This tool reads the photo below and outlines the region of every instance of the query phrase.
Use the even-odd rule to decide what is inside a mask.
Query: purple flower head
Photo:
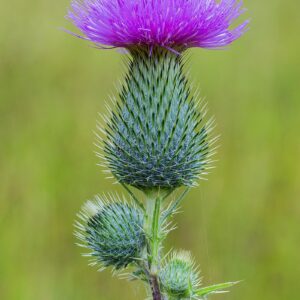
[[[79,28],[83,35],[81,37],[98,45],[129,48],[135,45],[159,46],[171,49],[192,47],[213,48],[213,49],[225,47],[238,38],[244,33],[247,28],[248,21],[245,21],[239,26],[232,28],[233,23],[244,11],[242,4],[239,0],[126,0],[73,0],[71,7],[67,17]]]

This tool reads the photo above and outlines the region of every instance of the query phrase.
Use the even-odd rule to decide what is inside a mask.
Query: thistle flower
[[[218,48],[226,46],[241,36],[247,28],[248,21],[246,21],[236,27],[231,28],[233,23],[244,11],[242,7],[242,3],[237,0],[222,0],[218,1],[214,0],[73,0],[71,9],[68,14],[68,18],[80,29],[83,38],[99,45],[130,48],[139,45],[158,46],[176,49],[178,46],[186,48],[192,47],[213,48]]]
[[[211,123],[203,124],[204,113],[197,112],[196,98],[191,93],[183,69],[182,57],[177,54],[190,47],[217,48],[224,47],[243,34],[246,28],[247,21],[231,30],[231,25],[243,12],[242,3],[234,0],[159,0],[73,0],[68,17],[83,33],[82,37],[99,45],[118,47],[126,47],[129,51],[132,59],[129,64],[129,70],[120,95],[121,100],[111,118],[104,121],[109,124],[106,130],[107,138],[104,142],[105,159],[110,170],[119,182],[131,185],[141,189],[162,188],[173,189],[183,185],[191,186],[196,184],[196,179],[207,173],[211,154],[209,134],[211,130]]]
[[[138,208],[119,199],[115,200],[111,196],[111,199],[96,197],[96,202],[88,201],[84,206],[79,216],[81,223],[77,222],[76,226],[78,230],[75,234],[83,242],[82,246],[92,250],[88,255],[94,257],[92,265],[99,264],[101,268],[109,266],[112,266],[116,269],[124,268],[129,264],[135,261],[139,256],[145,244],[145,237],[143,229],[143,225],[144,219],[143,214]]]
[[[97,134],[100,143],[102,162],[129,193],[137,206],[113,198],[97,198],[95,202],[88,202],[79,215],[82,222],[77,224],[77,236],[91,252],[87,255],[94,257],[92,264],[99,264],[101,268],[111,266],[115,269],[125,268],[129,263],[135,268],[131,276],[150,285],[153,300],[207,299],[207,295],[220,292],[236,283],[230,282],[201,288],[199,274],[189,253],[184,251],[176,252],[163,264],[161,264],[162,241],[167,232],[164,227],[186,193],[187,189],[164,210],[164,202],[174,189],[183,186],[194,186],[197,180],[207,174],[214,151],[212,144],[217,140],[210,137],[213,124],[212,118],[206,121],[206,111],[192,92],[184,72],[184,50],[194,47],[217,49],[225,47],[241,36],[247,28],[248,20],[236,25],[236,20],[244,11],[241,0],[73,0],[67,16],[82,33],[77,36],[96,44],[98,48],[117,47],[126,48],[129,53],[127,63],[128,70],[113,111],[109,108],[109,115],[102,115],[105,125],[99,124],[98,129],[105,135]],[[146,202],[145,206],[127,185],[133,186],[143,191]]]

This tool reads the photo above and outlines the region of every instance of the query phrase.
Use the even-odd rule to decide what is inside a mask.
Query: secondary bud
[[[78,230],[75,235],[83,242],[83,246],[92,250],[88,255],[94,257],[93,264],[98,264],[102,267],[112,266],[116,269],[124,268],[129,264],[133,262],[140,257],[140,253],[145,245],[145,237],[143,229],[144,216],[142,211],[133,205],[124,202],[118,199],[109,202],[106,197],[100,198],[98,196],[96,201],[87,201],[79,215],[82,222],[77,222],[76,226]]]

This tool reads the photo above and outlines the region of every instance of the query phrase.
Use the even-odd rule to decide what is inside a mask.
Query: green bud
[[[194,263],[189,252],[185,251],[180,251],[172,254],[170,258],[165,264],[162,269],[160,275],[161,284],[164,291],[171,299],[182,299],[189,298],[194,295],[194,291],[199,287],[200,282],[199,273],[195,267]]]
[[[84,206],[79,214],[81,221],[76,223],[77,230],[76,235],[84,244],[80,245],[92,250],[88,255],[93,257],[92,265],[98,264],[101,268],[111,266],[117,269],[123,268],[137,259],[140,258],[140,254],[145,245],[145,235],[143,230],[144,216],[142,211],[138,208],[119,199],[113,199],[114,197],[110,196],[110,199],[96,197],[96,201],[88,201]]]

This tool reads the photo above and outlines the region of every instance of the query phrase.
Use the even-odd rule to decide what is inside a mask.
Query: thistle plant
[[[99,153],[100,163],[124,188],[128,193],[128,200],[114,194],[99,196],[84,205],[76,223],[76,235],[80,241],[80,245],[88,249],[92,265],[96,265],[100,270],[110,267],[116,272],[125,272],[129,278],[144,281],[149,298],[156,300],[205,299],[211,294],[223,292],[236,282],[231,282],[203,287],[199,275],[199,271],[189,252],[181,250],[164,255],[162,243],[172,228],[171,219],[176,212],[189,189],[197,185],[198,180],[204,179],[212,166],[212,157],[215,152],[215,139],[211,133],[214,126],[213,119],[206,117],[206,109],[191,88],[184,70],[186,53],[189,48],[196,47],[211,49],[224,48],[242,35],[247,29],[248,20],[234,27],[233,24],[244,11],[242,3],[235,0],[73,0],[67,17],[82,33],[74,35],[91,42],[98,48],[125,48],[127,52],[125,60],[127,71],[123,85],[112,105],[97,126],[97,143],[100,149]]]

